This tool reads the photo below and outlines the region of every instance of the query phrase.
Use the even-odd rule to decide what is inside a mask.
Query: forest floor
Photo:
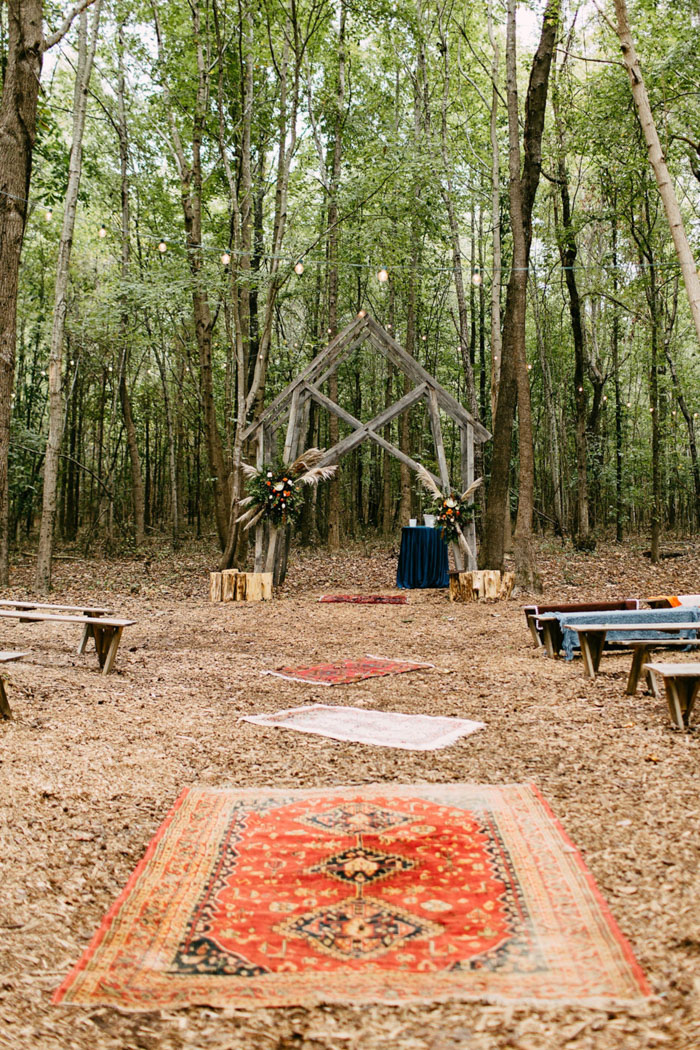
[[[1,648],[30,649],[29,658],[5,668],[14,720],[0,724],[0,1045],[6,1050],[397,1050],[640,1050],[656,1047],[684,1050],[700,1047],[700,729],[685,735],[672,728],[665,705],[646,695],[624,696],[629,654],[604,657],[603,671],[593,683],[582,676],[580,663],[547,660],[533,645],[520,608],[530,596],[520,593],[506,603],[450,604],[444,591],[412,591],[407,606],[318,605],[321,592],[393,591],[397,549],[359,544],[340,556],[296,550],[280,598],[270,603],[210,605],[207,573],[215,561],[214,550],[189,545],[177,554],[155,547],[151,560],[62,560],[56,563],[53,601],[107,605],[137,621],[125,634],[113,675],[99,676],[93,651],[76,656],[77,626],[36,627],[4,620]],[[225,1011],[203,1008],[135,1014],[112,1008],[54,1007],[49,997],[80,956],[174,801],[187,785],[317,787],[381,782],[535,782],[580,850],[651,983],[655,998],[634,1008],[524,1007],[452,1002],[426,1005],[298,1008]],[[239,716],[298,706],[308,700],[484,720],[488,728],[441,751],[419,753],[346,743],[238,722]],[[540,545],[545,601],[700,591],[700,543],[678,542],[685,555],[653,567],[634,543],[583,556],[551,540]],[[369,653],[434,662],[435,669],[329,690],[262,676],[260,671],[289,663],[330,661]],[[26,557],[13,568],[11,598],[30,596],[32,560]]]

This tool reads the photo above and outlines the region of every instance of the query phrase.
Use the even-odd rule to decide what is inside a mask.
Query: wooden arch
[[[383,427],[421,400],[425,400],[438,462],[439,476],[431,475],[443,491],[451,487],[440,419],[440,409],[456,423],[460,431],[461,459],[461,484],[463,491],[474,481],[474,441],[481,443],[491,438],[490,433],[373,318],[363,312],[333,338],[329,343],[274,400],[256,421],[245,430],[243,439],[256,442],[256,462],[258,467],[272,458],[277,431],[287,423],[283,459],[289,464],[302,452],[301,443],[307,431],[310,406],[312,400],[352,427],[352,432],[326,451],[320,465],[332,465],[367,439],[373,441],[403,463],[417,471],[419,464],[379,433]],[[330,376],[367,342],[415,384],[411,390],[368,422],[360,421],[325,395],[321,389]],[[276,583],[283,579],[286,568],[287,541],[271,530],[266,541],[263,527],[259,525],[256,532],[255,571],[274,571]],[[474,522],[468,526],[466,538],[472,551],[477,551]],[[456,567],[462,568],[461,553],[455,548]],[[466,568],[476,569],[476,561],[472,555]]]

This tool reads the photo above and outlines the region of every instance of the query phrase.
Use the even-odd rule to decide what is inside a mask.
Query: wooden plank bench
[[[622,632],[627,633],[667,632],[671,634],[684,630],[700,630],[700,622],[655,623],[610,623],[586,624],[565,623],[563,628],[575,631],[578,635],[585,672],[588,678],[595,679],[608,633]],[[643,639],[624,639],[619,644],[626,646]],[[682,639],[686,644],[693,639]],[[649,639],[651,643],[658,639]]]
[[[78,651],[80,653],[84,652],[88,638],[93,637],[99,663],[103,673],[107,674],[112,670],[123,631],[125,627],[132,625],[137,621],[103,616],[85,616],[70,614],[45,613],[37,611],[0,609],[0,618],[15,618],[22,622],[51,623],[76,623],[84,625],[83,636]]]
[[[690,717],[695,702],[700,692],[700,662],[688,662],[686,663],[649,663],[644,665],[644,670],[652,675],[662,677],[665,686],[667,701],[671,718],[678,729],[688,729]]]
[[[2,676],[0,676],[0,717],[7,720],[12,719],[12,714],[5,688]],[[15,661],[21,659],[29,653],[13,651],[0,651],[0,663]]]
[[[537,646],[545,645],[550,656],[556,655],[560,647],[553,636],[554,632],[551,628],[546,636],[544,625],[540,624],[539,616],[555,613],[605,612],[614,611],[637,610],[640,604],[638,599],[617,599],[606,601],[596,601],[576,603],[559,603],[523,606],[528,627]],[[553,652],[549,652],[547,640],[552,647],[556,646]]]
[[[13,609],[31,611],[42,611],[50,613],[80,614],[84,617],[98,617],[109,616],[113,615],[113,610],[101,607],[75,606],[45,603],[23,600],[17,601],[10,599],[1,599],[0,604],[0,609]],[[78,650],[78,655],[83,653],[90,635],[88,626],[86,624]],[[19,622],[26,622],[21,617]]]
[[[665,640],[661,639],[624,642],[625,646],[631,648],[633,652],[633,657],[626,689],[626,695],[635,695],[639,680],[642,674],[644,664],[649,660],[652,652],[662,650],[680,650],[700,647],[700,639],[674,639],[670,638]],[[650,688],[656,697],[660,696],[655,680],[651,675],[647,674]]]

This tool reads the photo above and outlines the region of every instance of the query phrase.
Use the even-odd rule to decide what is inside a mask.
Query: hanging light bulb
[[[377,278],[380,283],[385,283],[388,281],[389,277],[387,269],[385,267],[381,267],[377,273]]]
[[[297,275],[301,276],[304,271],[304,265],[300,258],[294,266],[294,271]]]
[[[99,229],[98,234],[99,237],[103,239],[105,238],[107,234],[107,230],[104,224],[102,224]]]
[[[482,284],[482,276],[478,267],[473,270],[472,276],[472,284],[478,287]]]
[[[357,314],[358,319],[359,318],[364,318],[366,315],[366,311],[362,308]]]
[[[53,210],[52,208],[48,208],[45,213],[45,217],[46,221],[51,221],[53,216]]]
[[[224,266],[228,266],[231,260],[231,256],[228,251],[224,251],[221,256],[221,261]]]
[[[158,250],[161,254],[165,253],[167,249],[167,245],[164,239],[161,238],[158,245]]]

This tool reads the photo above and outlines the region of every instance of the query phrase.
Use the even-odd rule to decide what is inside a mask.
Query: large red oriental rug
[[[79,963],[54,996],[54,1002],[150,1010],[206,1003],[216,1007],[280,1006],[326,1002],[426,1002],[448,998],[600,1004],[635,1000],[650,993],[643,975],[577,852],[537,791],[531,786],[429,785],[384,785],[317,791],[188,789],[181,795]]]
[[[364,679],[433,668],[433,664],[368,656],[361,659],[348,659],[335,663],[325,663],[316,665],[292,666],[281,667],[274,671],[263,671],[262,674],[277,676],[288,680],[329,687],[339,685],[355,683]]]

